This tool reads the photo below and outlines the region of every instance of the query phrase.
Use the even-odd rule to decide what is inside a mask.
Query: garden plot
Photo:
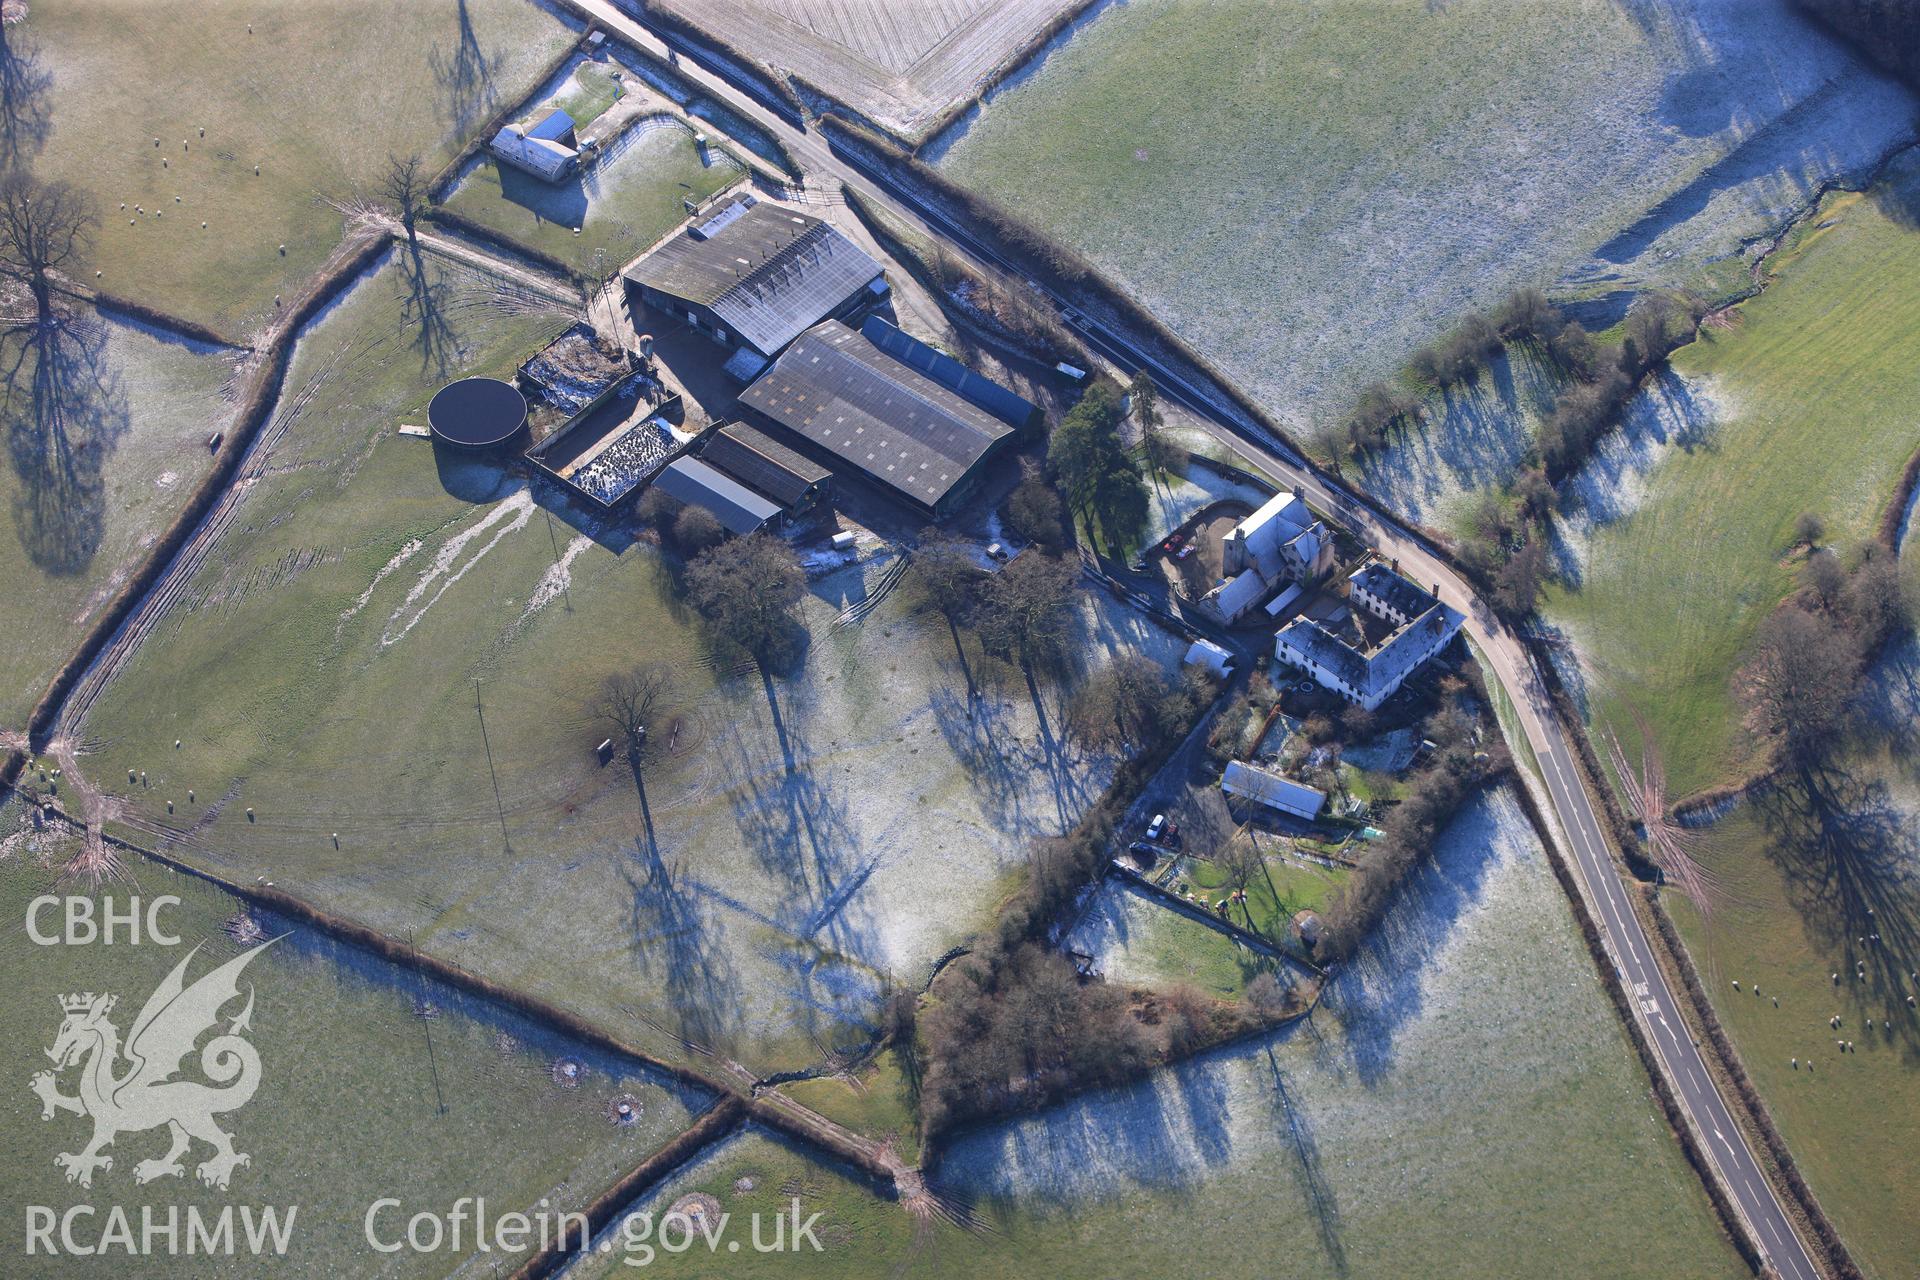
[[[51,869],[77,838],[53,832],[30,834],[17,807],[0,810],[0,907],[14,924],[4,935],[10,1034],[0,1060],[17,1093],[4,1139],[3,1192],[12,1205],[122,1205],[139,1231],[141,1206],[191,1205],[213,1218],[225,1203],[298,1207],[290,1245],[273,1272],[292,1276],[444,1276],[472,1252],[471,1241],[437,1254],[376,1254],[365,1241],[361,1223],[376,1198],[401,1197],[406,1208],[380,1219],[400,1232],[417,1209],[444,1212],[460,1196],[484,1196],[494,1214],[532,1209],[575,1210],[679,1131],[707,1099],[632,1062],[584,1048],[513,1015],[270,916],[249,917],[238,900],[198,880],[145,864],[107,890],[123,910],[129,895],[177,895],[182,902],[159,916],[180,945],[35,947],[21,926],[28,900],[53,885]],[[64,1113],[43,1124],[26,1086],[60,1027],[60,996],[88,990],[119,996],[110,1018],[126,1034],[149,993],[196,946],[189,982],[246,949],[232,934],[247,922],[278,938],[245,969],[241,989],[252,993],[249,1039],[260,1055],[260,1086],[248,1104],[219,1118],[250,1162],[234,1170],[225,1192],[201,1185],[192,1167],[211,1153],[196,1143],[183,1176],[137,1185],[134,1166],[167,1150],[164,1129],[122,1133],[110,1149],[113,1168],[96,1172],[90,1192],[67,1184],[54,1153],[79,1150],[90,1130],[85,1120]],[[259,1275],[254,1258],[167,1257],[164,1250],[133,1267],[144,1277]],[[616,1123],[615,1108],[625,1098],[633,1122]]]
[[[1582,498],[1560,530],[1564,559],[1577,573],[1578,588],[1550,591],[1544,612],[1572,639],[1595,701],[1594,719],[1637,751],[1636,712],[1655,734],[1674,797],[1741,775],[1752,762],[1730,691],[1731,675],[1755,626],[1792,585],[1799,558],[1791,555],[1794,521],[1805,510],[1823,517],[1831,544],[1845,547],[1869,537],[1915,443],[1911,411],[1920,383],[1899,335],[1920,324],[1920,237],[1910,212],[1920,185],[1920,158],[1912,158],[1871,194],[1834,196],[1800,228],[1770,265],[1779,273],[1762,295],[1740,307],[1730,328],[1712,329],[1673,359],[1674,376],[1655,385],[1630,415],[1629,432],[1609,444],[1571,490]]]
[[[7,454],[0,462],[0,503],[6,507],[0,545],[0,661],[0,729],[19,729],[55,669],[199,484],[213,462],[208,438],[225,430],[232,409],[223,392],[234,367],[231,354],[114,316],[82,311],[59,332],[37,342],[15,333],[0,356],[11,373],[0,386]]]
[[[492,115],[525,94],[575,34],[549,7],[520,0],[432,0],[403,7],[358,0],[319,6],[254,4],[231,0],[187,6],[115,0],[107,5],[45,0],[8,36],[16,51],[30,47],[49,85],[23,108],[44,136],[35,167],[42,177],[67,179],[94,194],[103,215],[94,258],[104,288],[238,335],[270,315],[275,294],[293,295],[341,239],[342,217],[331,205],[375,190],[391,154],[420,153],[434,172]]]
[[[916,140],[947,110],[971,94],[1000,66],[1036,39],[1069,0],[668,0],[669,6],[692,23],[723,36],[737,51],[791,74],[907,138]]]
[[[1394,375],[1415,348],[1516,285],[1565,283],[1563,292],[1590,297],[1664,283],[1720,291],[1745,268],[1742,255],[1824,178],[1860,172],[1914,130],[1914,101],[1778,0],[1761,4],[1425,3],[1313,6],[1138,0],[1106,9],[932,150],[945,170],[1088,254],[1280,418],[1300,427],[1344,412],[1366,380]]]
[[[447,208],[516,241],[557,257],[597,277],[609,274],[679,225],[686,217],[683,199],[699,203],[736,182],[746,171],[721,148],[696,144],[691,130],[672,116],[656,115],[633,122],[586,170],[558,183],[545,182],[486,155],[477,157],[444,201]]]
[[[1223,932],[1184,914],[1134,884],[1120,878],[1108,878],[1094,893],[1083,913],[1062,940],[1066,950],[1091,957],[1092,968],[1110,981],[1146,986],[1190,982],[1217,996],[1238,997],[1255,974],[1274,971],[1284,982],[1288,979],[1280,964],[1239,943]]]
[[[1652,1099],[1645,1077],[1598,984],[1563,897],[1515,799],[1498,792],[1467,810],[1388,921],[1385,935],[1336,981],[1312,1022],[1157,1073],[1150,1080],[962,1136],[943,1160],[936,1189],[982,1216],[993,1231],[966,1235],[945,1225],[915,1241],[914,1221],[894,1204],[875,1214],[857,1184],[827,1167],[796,1165],[791,1151],[751,1132],[712,1152],[641,1204],[658,1216],[689,1192],[706,1193],[739,1218],[753,1211],[770,1185],[802,1194],[802,1214],[821,1212],[822,1254],[729,1258],[728,1275],[791,1274],[963,1276],[1244,1274],[1253,1249],[1299,1274],[1537,1277],[1544,1255],[1566,1276],[1744,1276]],[[580,1278],[615,1274],[605,1254],[576,1268]],[[654,1264],[698,1275],[703,1252]]]
[[[1032,835],[1063,831],[1105,785],[1115,762],[1063,740],[1060,685],[1028,686],[905,605],[886,556],[819,577],[801,610],[809,641],[793,672],[774,679],[714,665],[660,555],[484,461],[437,465],[430,445],[393,433],[448,376],[510,368],[565,322],[501,295],[481,276],[427,263],[425,286],[411,283],[411,256],[398,252],[300,340],[282,413],[250,470],[258,478],[194,575],[82,724],[85,773],[106,789],[127,828],[201,865],[273,883],[507,984],[561,1002],[670,1054],[682,1034],[771,1070],[815,1062],[822,1043],[858,1043],[870,1032],[883,972],[909,977],[980,924]],[[624,766],[601,769],[592,748],[608,735],[586,706],[607,675],[659,661],[681,676],[668,758],[647,767],[642,793]],[[1137,647],[1172,665],[1179,645],[1128,609],[1087,595],[1074,645],[1076,667]],[[425,357],[410,321],[424,287],[441,319]]]

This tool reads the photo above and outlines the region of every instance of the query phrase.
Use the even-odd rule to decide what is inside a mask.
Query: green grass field
[[[0,348],[0,369],[13,371],[0,390],[8,456],[0,460],[0,592],[10,603],[0,610],[0,728],[18,730],[56,667],[212,465],[207,438],[225,428],[231,410],[221,391],[233,367],[228,353],[167,337],[131,323],[85,313],[41,356],[17,333]]]
[[[945,171],[1086,253],[1277,416],[1302,428],[1344,412],[1367,380],[1395,375],[1415,348],[1520,283],[1591,297],[1658,284],[1687,284],[1717,295],[1741,280],[1746,250],[1829,175],[1865,165],[1914,128],[1915,103],[1779,0],[1737,5],[1691,0],[1643,8],[1582,0],[1266,4],[1251,0],[1139,0],[1105,9],[931,150]]]
[[[1639,747],[1631,713],[1645,717],[1656,736],[1673,798],[1741,774],[1755,763],[1730,692],[1730,679],[1755,626],[1793,584],[1793,524],[1803,510],[1821,515],[1832,543],[1847,546],[1869,537],[1907,459],[1920,442],[1910,407],[1920,395],[1920,374],[1905,338],[1920,325],[1920,234],[1907,211],[1920,191],[1920,165],[1908,164],[1888,187],[1873,194],[1834,197],[1776,259],[1777,277],[1761,296],[1739,308],[1730,330],[1712,330],[1673,361],[1680,383],[1667,394],[1700,424],[1690,442],[1660,452],[1650,473],[1609,466],[1594,482],[1621,515],[1570,535],[1587,567],[1580,589],[1551,591],[1544,612],[1569,631],[1586,665],[1597,726],[1614,730],[1631,751]]]
[[[918,1117],[911,1085],[900,1064],[898,1054],[890,1050],[880,1055],[873,1064],[856,1074],[857,1084],[840,1075],[794,1081],[780,1086],[781,1090],[811,1109],[855,1131],[894,1142],[894,1150],[909,1164],[917,1163],[921,1155]]]
[[[1069,826],[1111,776],[1112,756],[1084,751],[1058,736],[1066,685],[1028,686],[969,642],[964,669],[944,624],[917,614],[905,591],[888,596],[857,626],[839,616],[885,583],[890,556],[817,577],[801,609],[809,641],[794,673],[776,680],[714,669],[707,642],[672,581],[673,567],[624,527],[537,505],[522,478],[483,462],[437,463],[429,443],[393,434],[450,375],[510,369],[562,321],[428,256],[423,285],[410,284],[411,259],[398,253],[304,336],[288,380],[288,417],[261,462],[266,473],[167,616],[102,695],[86,722],[88,776],[123,799],[128,829],[204,864],[274,883],[514,986],[553,999],[672,1055],[682,1034],[771,1070],[799,1068],[868,1037],[884,972],[915,973],[978,926],[1032,837]],[[648,769],[644,800],[626,769],[597,767],[587,700],[607,675],[649,660],[678,673],[672,755]],[[1129,609],[1086,596],[1076,646],[1089,663],[1135,647],[1171,663],[1179,646]]]
[[[1349,874],[1345,869],[1325,866],[1289,855],[1283,848],[1267,847],[1263,874],[1257,875],[1248,883],[1246,904],[1234,904],[1231,909],[1234,921],[1245,924],[1250,916],[1254,930],[1275,940],[1287,939],[1291,920],[1297,911],[1321,909]],[[1216,902],[1229,890],[1225,876],[1214,863],[1190,858],[1183,866],[1183,878],[1205,902]],[[1263,838],[1267,846],[1280,843]]]
[[[1147,987],[1186,981],[1218,996],[1237,997],[1256,974],[1280,969],[1274,961],[1245,947],[1226,934],[1178,911],[1124,880],[1110,880],[1102,885],[1063,943],[1070,949],[1091,955],[1094,969],[1109,980]],[[1236,905],[1232,918],[1235,924],[1243,922]]]
[[[691,130],[667,116],[636,121],[584,175],[556,185],[547,183],[485,157],[445,200],[446,207],[510,238],[597,274],[610,274],[680,224],[686,217],[682,199],[700,202],[738,181],[746,171],[722,149],[696,147]]]
[[[1645,1078],[1599,987],[1560,891],[1514,800],[1497,792],[1463,815],[1389,921],[1389,935],[1347,967],[1310,1023],[1181,1064],[1131,1088],[1104,1092],[960,1137],[942,1160],[935,1188],[982,1217],[990,1232],[919,1231],[901,1207],[872,1198],[859,1183],[751,1130],[690,1167],[638,1206],[658,1216],[688,1191],[713,1195],[736,1222],[801,1195],[803,1216],[818,1211],[821,1253],[752,1255],[746,1245],[717,1265],[704,1247],[652,1265],[675,1275],[1038,1276],[1299,1275],[1513,1277],[1735,1277],[1744,1274],[1648,1094]],[[621,1249],[584,1260],[571,1275],[588,1280],[620,1274]]]
[[[1903,996],[1920,990],[1905,974],[1920,960],[1909,926],[1920,906],[1910,886],[1891,886],[1879,903],[1892,950],[1857,948],[1857,929],[1878,928],[1841,887],[1849,877],[1825,871],[1821,854],[1790,816],[1790,803],[1761,802],[1721,820],[1701,842],[1702,865],[1728,887],[1705,920],[1680,893],[1665,895],[1710,997],[1810,1185],[1869,1274],[1890,1279],[1907,1274],[1920,1250],[1920,1023]],[[1875,974],[1869,982],[1854,979],[1853,959],[1867,956]],[[1911,835],[1884,851],[1903,860],[1914,856]],[[1860,776],[1884,772],[1884,764],[1860,761]],[[1856,1050],[1843,1053],[1835,1043],[1851,1040]],[[1913,811],[1897,819],[1911,832]]]
[[[17,807],[0,810],[0,906],[11,923],[0,945],[8,977],[4,1006],[11,1033],[0,1057],[15,1096],[0,1148],[0,1193],[13,1205],[121,1204],[138,1220],[140,1205],[192,1204],[213,1215],[224,1204],[298,1206],[291,1246],[272,1273],[299,1276],[444,1276],[473,1249],[442,1253],[375,1254],[365,1242],[361,1223],[373,1200],[391,1195],[407,1206],[380,1219],[383,1230],[422,1208],[444,1213],[461,1195],[486,1196],[496,1212],[533,1209],[544,1196],[558,1209],[578,1208],[687,1124],[704,1099],[624,1061],[586,1050],[524,1021],[302,929],[287,934],[244,971],[255,1000],[249,1038],[261,1056],[261,1084],[251,1102],[220,1119],[251,1163],[235,1170],[226,1192],[201,1186],[190,1163],[183,1177],[136,1185],[133,1166],[166,1150],[164,1131],[125,1132],[109,1147],[113,1168],[96,1173],[91,1192],[67,1184],[52,1158],[85,1143],[87,1122],[64,1113],[43,1124],[26,1080],[49,1063],[40,1050],[53,1043],[62,1016],[57,997],[89,989],[120,997],[111,1019],[125,1035],[152,988],[197,945],[188,981],[241,952],[223,928],[242,908],[236,899],[196,879],[144,864],[93,898],[178,896],[182,903],[159,917],[180,945],[35,946],[23,927],[28,900],[53,888],[47,862],[59,860],[74,837],[22,834]],[[144,1276],[252,1276],[264,1265],[246,1254],[226,1259],[151,1257],[132,1264]],[[5,1230],[9,1275],[68,1274],[75,1261],[25,1260],[18,1214]],[[556,1084],[553,1063],[564,1057],[577,1059],[584,1069],[575,1088]],[[639,1104],[638,1120],[628,1127],[612,1123],[610,1107],[623,1094]],[[291,927],[268,916],[259,921],[271,937]],[[64,1094],[76,1089],[71,1070],[60,1081]],[[198,1145],[187,1158],[195,1164],[209,1153]],[[58,910],[42,919],[57,933]]]
[[[1907,164],[1874,193],[1833,197],[1784,248],[1766,292],[1738,310],[1734,325],[1679,353],[1661,414],[1698,420],[1691,440],[1621,447],[1598,488],[1619,518],[1573,524],[1566,533],[1586,571],[1581,589],[1556,591],[1547,611],[1575,640],[1588,681],[1595,728],[1616,731],[1631,755],[1644,747],[1632,716],[1644,716],[1666,768],[1673,797],[1741,774],[1759,763],[1739,724],[1729,681],[1754,627],[1793,584],[1792,522],[1803,509],[1822,515],[1836,545],[1868,537],[1918,436],[1910,410],[1920,383],[1904,337],[1920,325],[1920,235],[1909,212],[1920,185],[1920,165]],[[1815,822],[1792,814],[1795,789],[1725,817],[1700,840],[1713,906],[1705,919],[1677,892],[1666,899],[1742,1057],[1821,1203],[1874,1274],[1900,1275],[1915,1251],[1912,1153],[1920,1119],[1913,1016],[1898,990],[1864,989],[1846,978],[1859,954],[1905,975],[1920,958],[1900,920],[1911,916],[1909,814],[1877,836],[1873,810],[1839,809]],[[1905,779],[1913,763],[1897,754],[1849,761],[1845,769],[1861,782]],[[1861,911],[1878,900],[1895,952],[1859,951],[1855,940],[1879,927]],[[1894,1026],[1869,1033],[1861,1025],[1868,1013]],[[1838,1038],[1854,1039],[1860,1052],[1840,1054]]]
[[[42,0],[12,39],[29,41],[52,84],[26,107],[44,121],[45,139],[35,166],[42,177],[67,179],[92,193],[103,215],[94,260],[103,288],[240,336],[270,314],[275,294],[291,295],[341,239],[342,216],[327,204],[372,191],[392,154],[419,152],[436,171],[491,115],[535,88],[535,79],[573,36],[549,8],[520,0],[433,0],[403,7],[349,0],[319,6],[254,4],[228,0],[194,6]]]

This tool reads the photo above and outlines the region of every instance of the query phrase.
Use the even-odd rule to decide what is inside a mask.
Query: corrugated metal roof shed
[[[797,335],[839,309],[883,272],[879,264],[831,225],[782,205],[745,196],[733,202],[742,212],[724,209],[702,223],[697,236],[691,228],[671,238],[626,269],[625,278],[672,297],[710,308],[744,343],[767,355],[778,351]]]
[[[861,334],[831,320],[801,335],[760,379],[742,393],[740,401],[926,508],[935,508],[995,445],[1013,434],[1012,429],[990,413],[914,369],[891,358]]]
[[[1275,809],[1307,819],[1317,817],[1327,799],[1323,792],[1253,765],[1235,761],[1227,765],[1221,780],[1221,788],[1229,794],[1253,800]]]
[[[1017,428],[1024,428],[1034,423],[1039,413],[1035,405],[1007,388],[969,369],[958,361],[911,336],[879,316],[869,316],[861,324],[861,334],[886,354],[954,391],[963,398]]]
[[[737,422],[720,428],[709,437],[701,449],[701,459],[790,509],[804,501],[812,490],[830,478],[829,471],[747,424]]]
[[[704,508],[713,514],[729,532],[738,535],[756,531],[780,514],[780,507],[698,459],[682,456],[663,469],[653,483],[679,501]]]

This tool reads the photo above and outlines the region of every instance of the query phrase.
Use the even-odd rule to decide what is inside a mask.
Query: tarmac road
[[[1551,805],[1571,852],[1592,915],[1666,1076],[1769,1264],[1786,1280],[1817,1280],[1819,1273],[1709,1076],[1630,905],[1601,822],[1579,776],[1566,738],[1533,660],[1521,642],[1428,547],[1425,541],[1308,466],[1296,452],[1120,334],[1056,298],[1087,345],[1126,374],[1147,368],[1162,395],[1198,413],[1210,427],[1323,509],[1335,512],[1370,544],[1400,561],[1401,569],[1468,617],[1467,628],[1511,698],[1521,725],[1542,768]],[[855,189],[924,234],[945,240],[967,256],[1019,279],[1024,275],[956,221],[912,191],[870,173],[830,147],[818,131],[798,129],[749,94],[672,48],[682,74],[730,108],[778,138],[809,175],[825,175]],[[633,44],[665,57],[670,45],[609,0],[562,0],[565,4]]]

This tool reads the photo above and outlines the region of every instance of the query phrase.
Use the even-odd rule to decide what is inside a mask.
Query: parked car
[[[1186,541],[1184,535],[1176,533],[1167,538],[1162,545],[1162,550],[1170,554],[1178,550]]]
[[[1002,562],[1008,561],[1009,555],[1004,545],[997,541],[989,544],[986,549],[986,554],[995,561]]]
[[[1194,544],[1188,543],[1177,552],[1174,558],[1177,560],[1184,560],[1194,552],[1195,548]]]
[[[1153,815],[1146,829],[1146,836],[1149,841],[1172,842],[1178,838],[1178,826],[1163,813]]]

